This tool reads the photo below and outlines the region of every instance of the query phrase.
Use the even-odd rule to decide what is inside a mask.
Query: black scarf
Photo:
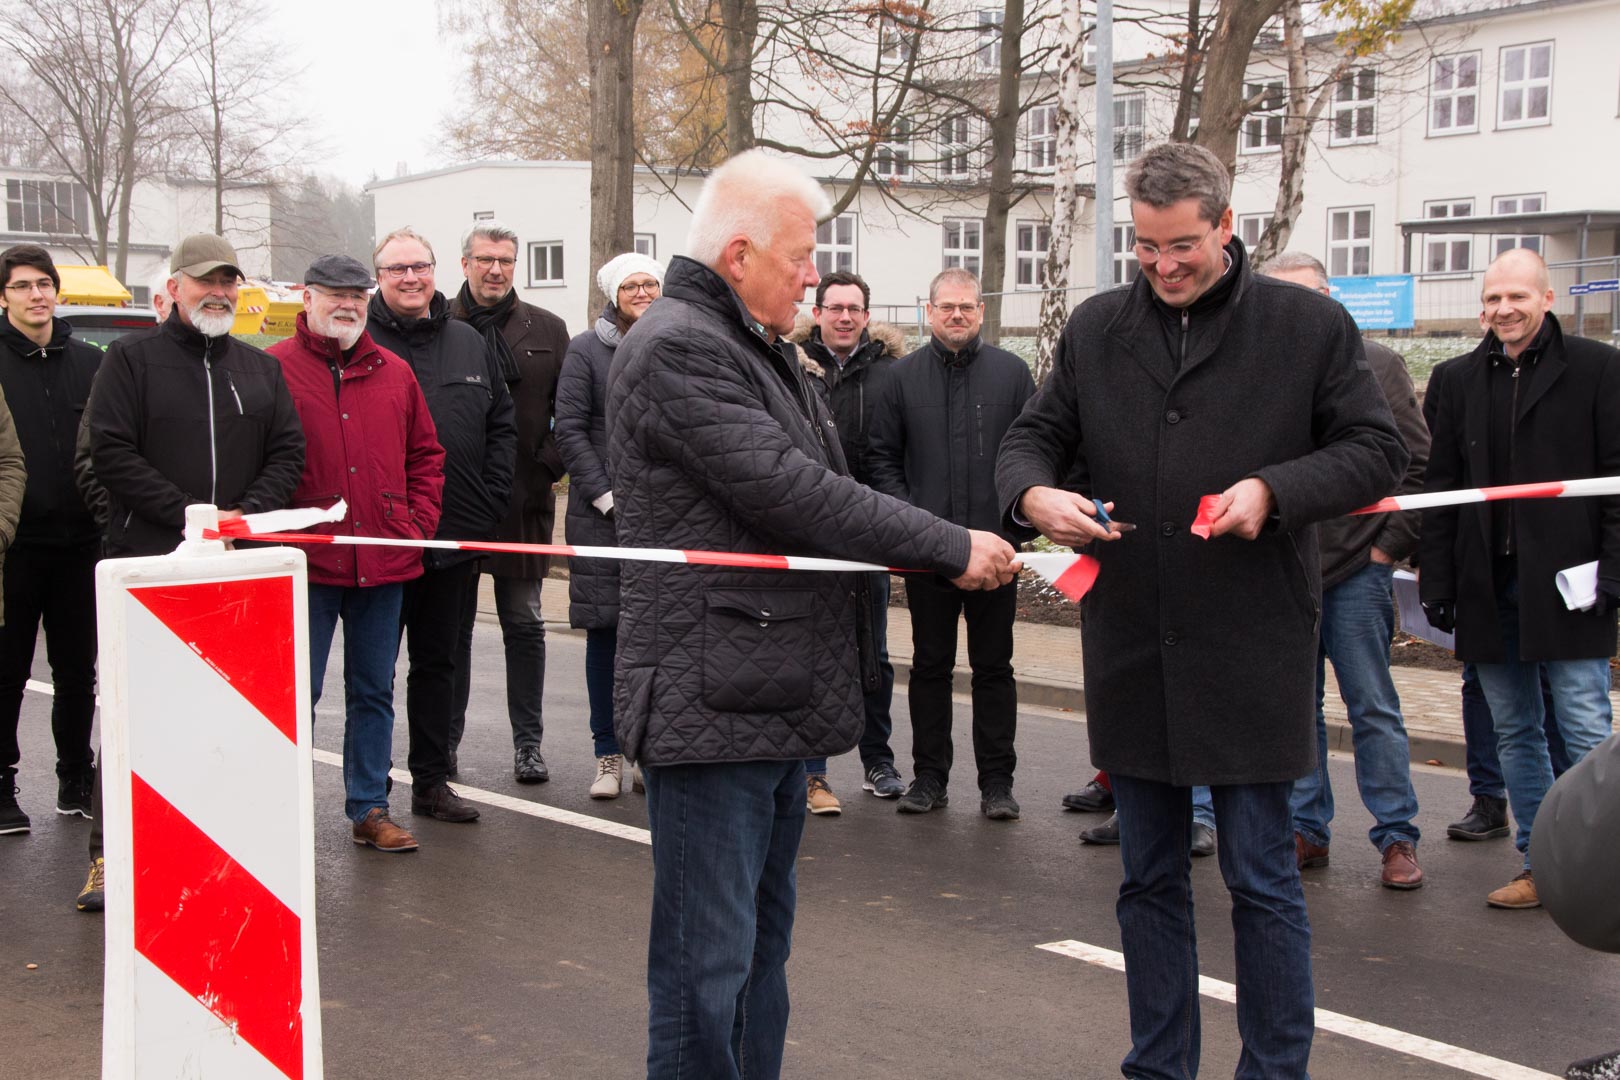
[[[517,303],[516,290],[512,289],[493,305],[481,306],[474,301],[468,283],[464,282],[457,296],[457,301],[468,322],[483,335],[489,347],[499,360],[500,368],[508,387],[520,381],[521,373],[514,357],[501,332],[501,328],[507,320]]]

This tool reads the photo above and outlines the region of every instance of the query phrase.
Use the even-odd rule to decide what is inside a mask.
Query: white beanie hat
[[[597,275],[598,284],[610,303],[616,304],[617,293],[624,279],[635,273],[646,273],[662,284],[664,273],[663,266],[651,257],[635,252],[626,252],[613,258],[600,268]]]

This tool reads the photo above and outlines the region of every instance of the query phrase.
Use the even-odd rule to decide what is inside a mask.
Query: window
[[[1082,67],[1094,69],[1096,65],[1097,47],[1095,40],[1096,22],[1095,18],[1087,17],[1083,20],[1083,39],[1081,63]]]
[[[1328,268],[1331,277],[1367,275],[1371,273],[1372,227],[1373,207],[1350,207],[1329,210]]]
[[[1001,56],[1003,12],[999,9],[994,10],[981,10],[977,11],[978,41],[976,60],[978,68],[982,71],[999,71]]]
[[[1435,58],[1430,64],[1428,130],[1430,136],[1469,133],[1478,131],[1477,105],[1480,52],[1473,52]]]
[[[1271,224],[1272,214],[1250,214],[1238,216],[1236,222],[1236,233],[1246,249],[1253,250],[1258,244],[1265,230]]]
[[[656,259],[656,235],[651,233],[634,233],[633,238],[633,250],[637,253]]]
[[[879,19],[879,40],[878,45],[879,57],[883,62],[893,64],[903,64],[910,60],[914,52],[916,41],[916,35],[891,14],[885,13]]]
[[[843,214],[818,225],[816,233],[816,262],[818,274],[825,274],[835,271],[856,272],[855,215]]]
[[[1498,113],[1497,122],[1500,128],[1542,125],[1550,123],[1550,99],[1551,95],[1553,46],[1552,41],[1532,44],[1504,47],[1500,52]]]
[[[1141,154],[1145,146],[1145,93],[1135,93],[1115,97],[1113,105],[1114,111],[1114,160],[1116,164],[1128,163]]]
[[[529,257],[529,287],[563,285],[563,244],[560,240],[548,242],[532,242],[528,245]]]
[[[1242,153],[1264,153],[1278,151],[1282,144],[1285,101],[1282,82],[1276,81],[1265,83],[1245,83],[1245,100],[1261,99],[1258,108],[1244,119],[1240,148]]]
[[[70,182],[7,179],[6,184],[7,226],[9,231],[55,235],[80,235],[86,232],[90,224],[87,193],[83,186]]]
[[[902,116],[895,118],[886,140],[877,144],[874,160],[874,170],[878,175],[898,179],[910,178],[911,173],[912,150],[911,143],[911,124],[908,118]]]
[[[494,212],[489,210],[475,211],[472,216],[474,221],[494,220]]]
[[[1329,137],[1330,146],[1350,145],[1376,141],[1376,71],[1370,68],[1346,72],[1336,83],[1333,94],[1332,121]]]
[[[1025,221],[1016,223],[1015,234],[1016,239],[1015,250],[1016,284],[1018,288],[1039,288],[1045,285],[1047,256],[1050,243],[1050,224],[1041,222]]]
[[[1424,234],[1422,274],[1470,273],[1472,269],[1473,237],[1468,234]],[[1430,220],[1473,217],[1473,199],[1429,201],[1424,204],[1424,217]]]
[[[1056,105],[1036,106],[1028,112],[1026,124],[1026,169],[1036,171],[1054,168],[1056,161]]]
[[[972,167],[973,159],[971,150],[973,125],[967,116],[945,118],[940,129],[940,149],[939,172],[941,176],[960,178],[970,176],[974,171]]]
[[[978,277],[982,272],[983,226],[981,219],[956,219],[946,218],[943,223],[943,251],[942,268],[964,268]]]
[[[1493,213],[1497,215],[1539,213],[1546,209],[1545,193],[1498,197],[1493,200]],[[1514,248],[1525,248],[1545,256],[1545,239],[1542,234],[1498,234],[1492,237],[1492,258]]]
[[[1112,281],[1117,285],[1130,283],[1134,279],[1139,269],[1139,262],[1134,253],[1135,236],[1134,225],[1124,224],[1113,226],[1113,263]]]

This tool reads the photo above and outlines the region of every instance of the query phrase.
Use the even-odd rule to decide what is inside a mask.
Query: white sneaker
[[[618,753],[597,757],[597,775],[589,790],[590,797],[594,799],[612,799],[620,796],[622,788],[622,772],[623,758]]]

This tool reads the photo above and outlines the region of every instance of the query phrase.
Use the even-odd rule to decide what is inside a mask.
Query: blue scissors
[[[1111,518],[1104,506],[1104,501],[1100,499],[1092,499],[1096,513],[1096,518],[1104,527],[1123,533],[1135,530],[1137,525],[1117,521]]]

